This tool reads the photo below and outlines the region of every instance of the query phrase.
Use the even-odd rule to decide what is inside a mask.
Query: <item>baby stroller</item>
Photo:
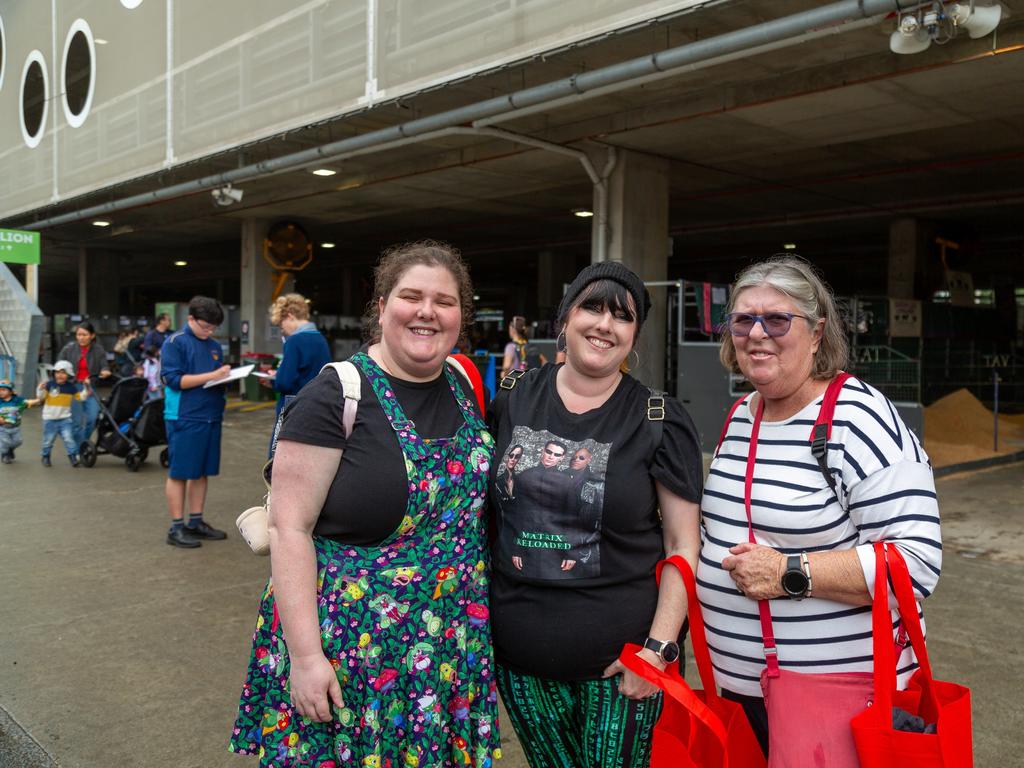
[[[94,467],[98,455],[108,454],[124,459],[128,471],[137,471],[148,456],[149,448],[158,445],[167,444],[163,418],[163,399],[145,401],[149,383],[141,377],[130,377],[119,380],[113,387],[108,397],[100,402],[100,415],[97,421],[95,442],[88,441],[81,447],[81,461],[85,467]],[[169,466],[168,450],[164,449],[160,456],[161,466]]]

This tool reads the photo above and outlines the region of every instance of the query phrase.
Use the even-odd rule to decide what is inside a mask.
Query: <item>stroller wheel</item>
[[[128,470],[135,473],[140,468],[143,459],[139,454],[131,453],[125,459],[125,463]]]
[[[87,441],[82,443],[80,450],[80,459],[83,466],[91,468],[95,465],[97,454],[96,448],[93,443]]]
[[[148,456],[148,447],[144,445],[139,445],[138,454],[139,452],[139,463],[142,464],[147,460]]]
[[[165,447],[160,453],[159,459],[160,463],[163,468],[169,468],[169,451]]]

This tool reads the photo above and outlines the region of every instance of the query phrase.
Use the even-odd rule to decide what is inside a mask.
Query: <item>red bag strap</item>
[[[937,719],[940,706],[933,682],[933,675],[918,612],[917,600],[914,594],[909,572],[904,557],[896,546],[887,544],[887,562],[890,576],[897,599],[901,620],[901,625],[908,635],[921,671],[921,680],[931,706],[931,714]],[[894,670],[899,656],[894,655]]]
[[[629,670],[661,689],[665,695],[674,699],[710,730],[721,745],[724,758],[723,768],[728,768],[727,744],[728,738],[726,729],[720,718],[694,692],[680,675],[675,665],[669,665],[663,672],[636,655],[642,649],[636,644],[626,643],[618,659]]]
[[[476,366],[469,357],[463,354],[454,354],[447,357],[448,362],[456,364],[455,366],[469,381],[472,387],[482,417],[486,415],[486,403],[485,392],[482,378]]]
[[[826,481],[834,493],[836,492],[836,483],[827,465],[827,442],[830,437],[835,408],[840,392],[847,379],[851,378],[850,373],[841,372],[831,380],[826,390],[818,416],[810,434],[811,451]]]
[[[689,563],[680,556],[676,555],[659,562],[656,568],[656,578],[660,586],[662,570],[666,564],[674,565],[681,575],[687,592],[688,617],[690,629],[689,634],[700,678],[706,697],[710,701],[718,698],[718,695],[707,642],[701,607],[697,597],[695,577]]]
[[[722,443],[727,433],[729,425],[735,412],[742,403],[747,399],[748,395],[745,395],[734,402],[729,411],[725,420],[715,452],[716,458]]]
[[[892,636],[892,622],[888,604],[887,572],[884,542],[875,542],[875,590],[872,604],[873,650],[874,706],[878,718],[884,723],[891,723],[892,695],[896,685],[896,662]]]
[[[759,398],[758,404],[752,427],[749,444],[744,487],[744,502],[748,525],[748,539],[750,543],[757,543],[753,532],[751,507],[752,484],[756,460],[757,444],[760,426],[764,411],[764,398]],[[763,648],[769,677],[779,677],[779,670],[776,641],[775,641],[768,600],[759,600],[758,605],[763,641]]]

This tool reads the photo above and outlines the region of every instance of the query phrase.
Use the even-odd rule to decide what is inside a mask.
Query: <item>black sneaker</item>
[[[212,540],[222,540],[227,538],[227,532],[212,527],[203,520],[194,525],[186,525],[183,529],[196,538]]]
[[[69,461],[72,467],[79,467],[80,461],[78,454],[69,456]]]
[[[44,467],[51,467],[52,465],[51,460],[49,455],[45,455],[41,457],[41,462]]]
[[[166,540],[167,544],[183,548],[195,548],[201,546],[201,542],[193,536],[184,528],[176,529],[172,528],[168,532]]]
[[[15,451],[13,448],[8,451],[7,455],[10,463],[15,459]]]

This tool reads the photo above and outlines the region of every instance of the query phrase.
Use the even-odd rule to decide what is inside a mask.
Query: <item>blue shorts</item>
[[[168,443],[170,478],[178,480],[189,480],[219,474],[221,431],[221,423],[186,420],[167,420],[165,424]]]

